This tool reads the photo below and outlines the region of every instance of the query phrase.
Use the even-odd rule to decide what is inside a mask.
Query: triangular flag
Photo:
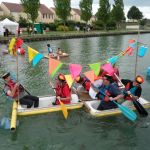
[[[138,56],[140,57],[144,57],[146,52],[147,52],[148,48],[144,46],[141,46],[138,50]]]
[[[88,71],[83,74],[93,83],[94,82],[95,74],[94,76],[94,71],[92,71],[94,70]]]
[[[9,52],[11,55],[15,55],[15,45],[16,39],[14,38],[13,37],[10,41],[8,48]]]
[[[32,62],[33,66],[36,66],[39,61],[44,57],[43,54],[39,53],[33,58]]]
[[[92,63],[94,64],[89,64],[89,66],[94,72],[96,76],[98,76],[100,71],[100,63]]]
[[[131,39],[127,42],[130,44],[135,42],[135,40],[133,39]]]
[[[69,73],[69,75],[65,75],[66,81],[69,86],[69,88],[71,88],[73,81],[72,77]]]
[[[108,59],[108,62],[112,64],[112,65],[116,63],[118,61],[119,57],[118,56],[114,56],[114,57]]]
[[[59,100],[62,111],[65,118],[66,120],[68,116],[68,112],[67,108],[62,101]]]
[[[130,47],[134,49],[135,47],[136,49],[137,42],[135,42],[128,45],[130,46]]]
[[[21,38],[17,38],[16,43],[16,49],[17,49],[22,46],[23,42],[24,43],[22,39]]]
[[[33,59],[39,52],[35,50],[30,47],[28,47],[28,55],[29,61],[30,63]]]
[[[62,63],[60,61],[53,59],[49,57],[49,75],[50,73],[51,77],[55,77],[54,76],[59,69],[62,65]]]
[[[79,64],[70,64],[69,67],[70,72],[72,76],[74,79],[80,74],[82,70],[82,66]]]
[[[102,68],[102,69],[108,73],[109,75],[113,75],[114,74],[114,70],[111,64],[109,63],[107,63],[103,65]]]

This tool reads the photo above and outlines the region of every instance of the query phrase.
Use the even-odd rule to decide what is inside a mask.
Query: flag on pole
[[[30,47],[28,47],[28,55],[29,61],[30,63],[33,59],[39,52],[35,50]]]
[[[44,57],[43,54],[39,53],[36,55],[35,56],[32,61],[32,63],[33,67],[37,65],[42,58]]]
[[[8,48],[10,54],[12,55],[16,55],[16,54],[15,50],[16,52],[15,48],[16,38],[12,38],[10,41]]]

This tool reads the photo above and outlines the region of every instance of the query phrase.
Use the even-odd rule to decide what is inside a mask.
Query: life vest
[[[137,87],[132,87],[131,89],[131,82],[130,82],[128,83],[127,83],[125,87],[126,91],[130,91],[132,95],[135,95],[135,90],[136,92]],[[129,96],[131,95],[125,95],[124,99],[129,100],[131,101],[132,99],[133,98]]]
[[[62,98],[70,97],[71,95],[71,90],[68,85],[67,83],[63,84],[63,86],[61,86],[61,85],[57,83],[56,86],[56,97],[59,96]],[[67,99],[69,100],[63,100],[61,101],[65,104],[69,104],[71,100],[72,99]],[[60,101],[56,99],[56,104],[61,104],[58,102]]]
[[[91,87],[91,83],[87,78],[83,77],[82,85],[88,92],[90,88]]]
[[[12,80],[10,80],[10,82],[6,84],[5,82],[5,86],[8,86],[11,92],[14,88],[16,83]],[[17,91],[15,92],[13,97],[11,98],[15,98],[19,95],[19,91],[20,93],[23,89],[19,86],[19,89],[15,90]],[[6,94],[9,98],[11,96],[6,93]]]

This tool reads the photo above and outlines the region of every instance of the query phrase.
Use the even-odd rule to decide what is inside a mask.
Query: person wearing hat
[[[99,106],[98,106],[97,110],[105,110],[110,109],[117,108],[117,106],[113,101],[112,103],[113,99],[115,101],[120,100],[123,96],[120,89],[119,88],[117,84],[117,82],[116,84],[113,80],[113,77],[107,74],[103,77],[103,82],[101,86],[95,89],[95,87],[92,88],[96,90],[95,91],[97,90],[98,94],[97,92],[97,96],[100,100],[101,101]]]
[[[132,103],[132,99],[137,99],[135,100],[139,99],[140,95],[141,97],[142,89],[141,84],[144,83],[144,79],[141,75],[137,75],[134,80],[134,81],[127,79],[122,79],[121,81],[124,85],[125,86],[124,93],[124,98],[126,101],[122,103],[122,104],[126,106],[130,106],[134,103]]]
[[[23,105],[27,105],[27,108],[31,108],[32,106],[37,107],[39,106],[39,98],[35,96],[30,95],[26,95],[25,92],[24,88],[18,83],[15,81],[11,79],[11,77],[10,73],[6,73],[1,77],[3,78],[5,82],[4,89],[5,94],[9,97],[15,100],[18,100],[19,99],[20,104]]]
[[[64,104],[69,104],[71,100],[71,90],[68,85],[65,78],[64,74],[59,74],[57,78],[56,84],[54,90],[55,88],[56,94],[56,101],[52,104],[55,105],[59,105],[61,100]]]

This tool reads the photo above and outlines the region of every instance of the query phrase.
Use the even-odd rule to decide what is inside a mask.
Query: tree
[[[40,7],[40,0],[21,0],[21,3],[23,7],[24,11],[32,22],[32,29],[34,26],[34,24],[38,16],[38,11]]]
[[[28,25],[27,20],[28,19],[26,19],[21,16],[19,16],[19,21],[18,22],[20,27],[27,27],[27,23]]]
[[[127,15],[128,19],[134,19],[139,20],[143,18],[143,14],[142,13],[136,6],[132,6],[128,12]]]
[[[93,0],[81,0],[79,6],[80,6],[81,14],[81,19],[85,21],[86,23],[87,25],[87,23],[90,19],[92,16],[92,6]]]
[[[110,7],[109,0],[100,0],[99,2],[100,8],[99,8],[97,13],[96,14],[97,19],[102,21],[104,25],[105,30],[106,29],[106,25],[109,19],[110,15]]]
[[[71,0],[52,0],[54,1],[54,5],[56,10],[56,14],[64,23],[64,27],[66,23],[66,20],[67,22],[69,15],[70,17],[71,5]]]
[[[117,29],[119,29],[121,21],[124,20],[125,20],[124,9],[124,7],[123,0],[115,0],[115,5],[114,3],[113,8],[111,12],[111,16],[112,20],[114,20],[115,21],[117,25]]]
[[[7,18],[12,21],[15,21],[14,16],[10,15],[2,15],[1,17],[0,15],[0,20],[3,20]]]

